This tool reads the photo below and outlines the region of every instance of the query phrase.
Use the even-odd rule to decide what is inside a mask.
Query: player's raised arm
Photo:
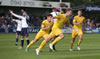
[[[23,17],[23,16],[18,15],[12,12],[14,11],[10,10],[9,9],[10,14],[20,19],[24,18]]]
[[[61,9],[54,7],[54,8],[60,12],[62,14],[64,14],[64,11]]]
[[[54,19],[57,18],[55,19],[60,19],[61,14],[58,15],[52,18]]]

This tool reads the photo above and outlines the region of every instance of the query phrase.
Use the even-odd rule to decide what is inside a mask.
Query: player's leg
[[[56,51],[55,44],[53,46],[53,50]],[[55,36],[52,40],[52,43],[56,38]],[[50,51],[52,51],[51,48]]]
[[[40,32],[38,32],[34,40],[31,41],[27,46],[28,48],[33,44],[43,37],[44,35],[44,33]]]
[[[45,46],[47,42],[48,42],[53,38],[50,36],[46,37],[45,37],[38,49],[39,51]]]
[[[28,36],[28,34],[26,35],[25,36],[27,43],[27,45],[29,45],[29,41],[30,43]],[[26,46],[26,52],[30,51],[29,50],[28,46],[27,48]]]
[[[27,46],[29,48],[31,48],[29,47],[40,39],[36,39],[36,38],[30,42]]]
[[[21,33],[21,31],[17,31],[16,34],[16,47],[18,44],[19,36]]]
[[[55,37],[55,33],[53,31],[46,37],[44,37],[44,39],[40,45],[39,48],[36,49],[36,53],[38,56],[40,51],[46,44],[47,43],[54,37]]]
[[[29,29],[25,28],[24,32],[27,43],[27,45],[28,45],[30,41],[29,40],[28,36],[29,36],[28,30]]]
[[[24,28],[22,28],[21,33],[21,47],[19,48],[23,48],[24,42],[25,33],[24,32]]]
[[[80,38],[78,42],[78,45],[79,47],[83,39],[83,35],[79,35],[79,39]]]
[[[47,42],[49,42],[52,38],[52,36],[48,36],[47,38],[46,36],[40,45],[39,48],[36,49],[36,54],[39,55],[40,50],[45,46]]]
[[[22,34],[21,39],[21,47],[19,48],[23,48],[24,46],[24,36]]]
[[[34,40],[33,40],[28,44],[26,48],[26,52],[28,52],[31,45],[38,41],[39,39],[43,37],[43,33],[42,35],[41,32],[38,32]]]
[[[57,37],[56,38],[53,42],[49,44],[50,49],[53,51],[54,51],[53,48],[54,43],[55,44],[60,40],[64,38],[64,35],[61,29],[57,28],[56,27],[56,31],[54,28],[55,35],[59,36]],[[55,36],[54,35],[54,37],[55,37]]]
[[[18,44],[19,36],[16,32],[16,47]]]
[[[80,45],[83,39],[83,34],[80,34],[79,37],[80,38],[77,45],[77,49],[80,50]]]
[[[55,44],[56,46],[56,42],[53,46],[53,50],[56,51]],[[53,42],[56,38],[55,36],[53,39]]]
[[[75,41],[75,37],[76,38],[78,34],[77,35],[77,31],[73,30],[72,32],[72,36],[71,45],[69,50],[72,51],[73,45]]]
[[[29,40],[28,35],[25,36],[27,42],[27,46],[28,45],[30,41]]]
[[[26,52],[28,52],[31,45],[38,41],[40,39],[35,39],[33,40],[28,44],[26,48]]]
[[[72,51],[74,42],[75,42],[75,38],[72,38],[71,43],[70,49],[68,50]]]
[[[50,49],[53,50],[53,45],[57,43],[59,41],[64,38],[64,34],[62,33],[60,34],[59,34],[57,38],[51,43],[49,45]]]

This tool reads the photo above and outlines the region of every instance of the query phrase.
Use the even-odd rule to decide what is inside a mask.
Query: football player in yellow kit
[[[29,44],[28,46],[27,44],[26,51],[27,53],[29,51],[29,47],[40,39],[42,38],[46,39],[46,38],[49,34],[49,32],[51,28],[53,23],[52,19],[52,15],[50,13],[47,17],[47,19],[42,22],[41,29],[40,30],[37,34],[34,40],[32,40]]]
[[[78,41],[77,48],[78,50],[80,50],[80,44],[82,41],[83,40],[84,24],[85,23],[85,17],[82,16],[82,11],[81,10],[78,10],[78,15],[74,17],[73,24],[74,24],[73,28],[75,28],[75,29],[73,29],[73,31],[72,31],[72,40],[71,40],[71,47],[70,47],[70,51],[72,51],[73,45],[76,37],[79,36],[79,41]],[[75,30],[76,29],[76,30]]]
[[[53,25],[52,30],[48,37],[44,40],[42,42],[40,46],[38,46],[40,47],[36,49],[36,54],[39,55],[40,50],[45,46],[47,42],[48,42],[53,38],[56,36],[59,36],[57,37],[56,38],[53,42],[49,44],[50,49],[53,50],[53,45],[59,41],[64,38],[64,35],[61,29],[62,28],[64,24],[66,24],[71,27],[72,27],[69,23],[69,17],[72,13],[72,8],[71,10],[70,8],[66,10],[68,11],[64,14],[60,14],[59,16],[56,16],[57,20],[55,24]]]
[[[58,14],[63,14],[65,12],[63,10],[55,7],[53,7],[52,12],[49,14],[52,14],[53,17],[60,15]],[[53,46],[53,51],[56,52],[55,44],[56,45],[55,43]],[[55,25],[57,19],[55,18],[53,19],[52,19]],[[54,41],[57,36],[56,35],[53,39],[52,37],[52,43]],[[52,51],[51,48],[50,51]]]

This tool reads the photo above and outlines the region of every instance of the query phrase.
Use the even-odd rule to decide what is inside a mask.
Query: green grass
[[[42,49],[43,53],[42,51],[38,57],[35,53],[35,50],[40,44],[43,39],[39,40],[38,42],[31,46],[31,47],[28,53],[25,52],[26,42],[26,41],[25,39],[24,49],[18,49],[20,46],[20,39],[19,41],[19,45],[17,46],[15,46],[15,36],[14,32],[13,34],[8,34],[0,33],[0,59],[99,59],[100,57],[100,34],[86,34],[84,35],[84,39],[81,45],[81,51],[77,51],[77,45],[78,37],[74,44],[74,48],[73,46],[74,51],[71,52],[69,51],[71,38],[71,34],[65,34],[65,38],[57,43],[56,48],[57,48],[57,52],[49,52],[49,49],[48,44]],[[30,37],[30,40],[34,39],[34,38],[36,34],[30,34],[29,39]]]

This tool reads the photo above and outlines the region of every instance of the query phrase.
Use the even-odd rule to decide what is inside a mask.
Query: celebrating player
[[[28,26],[25,15],[22,13],[22,16],[18,15],[14,13],[12,13],[14,12],[10,10],[11,15],[12,15],[20,19],[21,19],[22,23],[21,36],[21,47],[19,48],[23,48],[24,46],[23,47],[24,41],[24,36],[26,38],[27,44],[28,45],[29,44],[28,31]]]
[[[12,19],[13,22],[14,20],[17,24],[16,36],[16,47],[18,45],[19,35],[21,34],[21,30],[22,26],[21,19]]]
[[[43,37],[45,40],[48,35],[51,27],[53,23],[52,20],[52,15],[50,13],[47,17],[47,19],[42,22],[41,28],[39,32],[37,34],[34,40],[32,40],[26,48],[26,52],[28,52],[30,46],[36,42]]]
[[[62,10],[54,7],[52,10],[53,11],[49,14],[52,14],[53,18],[54,17],[58,15],[64,13]],[[54,23],[56,23],[57,19],[55,18],[53,19],[52,19]],[[55,47],[55,43],[53,46],[53,50],[56,51]],[[52,41],[54,41],[57,36],[55,37],[54,37]],[[51,49],[50,51],[52,51]]]
[[[77,49],[80,50],[80,43],[82,42],[83,38],[84,26],[85,21],[85,17],[82,16],[82,11],[80,10],[78,10],[78,15],[74,17],[73,24],[75,25],[73,27],[78,30],[74,30],[73,28],[72,35],[71,46],[70,51],[72,51],[73,46],[75,39],[77,36],[78,35],[79,36],[79,40],[77,45]]]
[[[45,46],[47,42],[48,42],[53,38],[56,36],[58,36],[53,42],[49,44],[50,49],[53,50],[53,45],[59,41],[64,38],[64,35],[62,31],[61,32],[61,28],[62,28],[64,24],[66,24],[71,27],[72,27],[69,23],[69,19],[68,15],[69,17],[72,13],[72,8],[71,10],[70,8],[66,10],[68,11],[64,14],[60,14],[59,16],[56,16],[57,20],[55,24],[53,25],[52,30],[48,37],[44,40],[42,42],[40,46],[38,46],[40,47],[36,49],[36,54],[39,55],[40,50]]]

